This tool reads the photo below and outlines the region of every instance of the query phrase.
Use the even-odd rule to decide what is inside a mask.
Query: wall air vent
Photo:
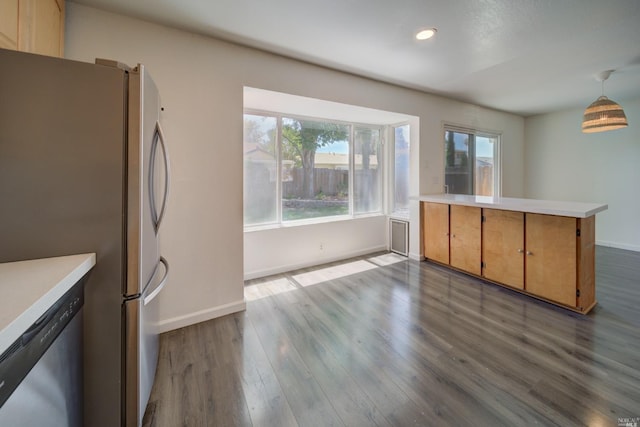
[[[408,242],[409,238],[408,234],[409,222],[395,219],[389,219],[390,231],[390,251],[406,256],[408,256],[408,251],[409,247]]]

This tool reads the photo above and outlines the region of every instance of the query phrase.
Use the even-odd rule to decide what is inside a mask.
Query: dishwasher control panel
[[[13,343],[0,357],[0,412],[3,405],[66,326],[81,309],[84,302],[84,288],[85,276],[70,289]]]

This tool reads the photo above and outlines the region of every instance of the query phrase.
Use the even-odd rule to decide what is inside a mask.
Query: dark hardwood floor
[[[156,380],[144,420],[144,426],[553,426],[619,426],[628,418],[640,422],[640,253],[597,247],[597,307],[587,316],[577,314],[427,262],[417,262],[391,254],[361,258],[245,283],[247,311],[162,334]]]

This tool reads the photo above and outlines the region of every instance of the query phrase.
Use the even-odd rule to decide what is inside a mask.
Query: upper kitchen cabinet
[[[1,0],[0,5],[0,47],[51,56],[63,57],[64,41],[64,30],[65,8],[64,0]]]
[[[4,0],[0,2],[0,48],[16,50],[18,43],[18,6],[19,0]]]
[[[19,27],[18,50],[53,56],[63,56],[64,44],[64,21],[65,17],[64,4],[64,0],[19,0]]]

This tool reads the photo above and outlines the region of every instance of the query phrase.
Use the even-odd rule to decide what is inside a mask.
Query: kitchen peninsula
[[[424,257],[430,260],[586,315],[595,305],[595,215],[609,208],[604,204],[497,197],[439,194],[420,196],[422,248]]]

